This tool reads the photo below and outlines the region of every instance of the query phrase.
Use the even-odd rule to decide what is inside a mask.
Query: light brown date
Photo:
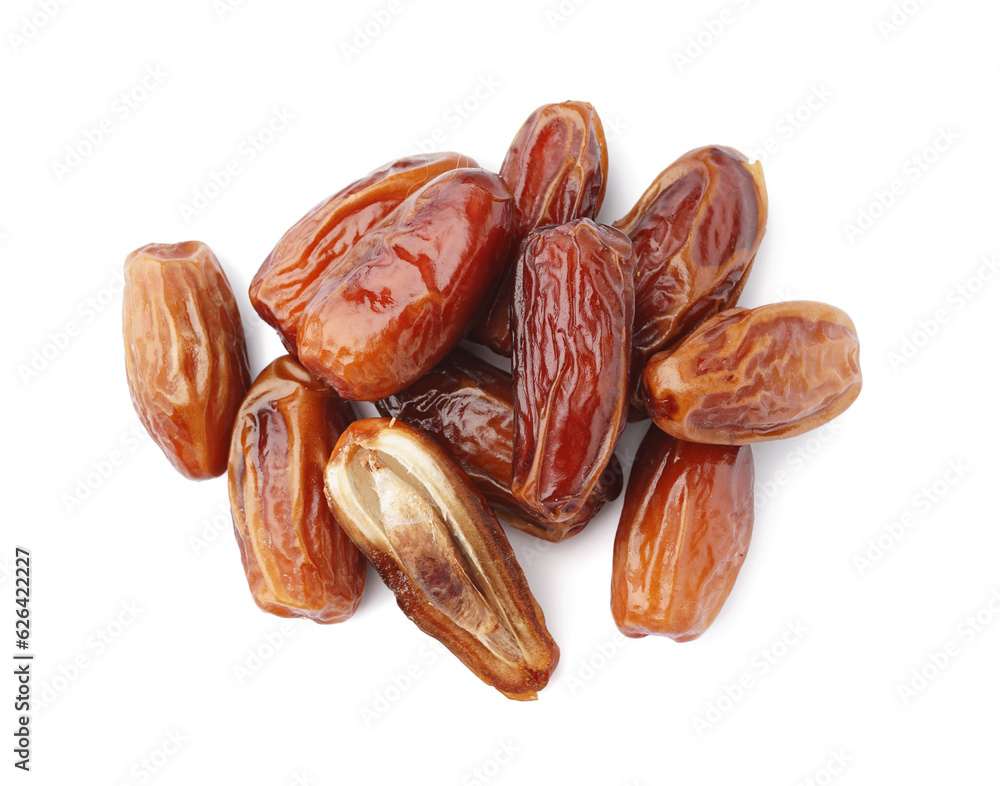
[[[256,379],[242,405],[233,431],[229,465],[229,493],[235,532],[251,593],[259,608],[281,617],[307,617],[319,623],[340,623],[353,615],[362,597],[367,563],[329,510],[322,481],[326,462],[339,436],[353,419],[352,407],[305,370],[293,357],[285,356],[274,360]]]
[[[642,405],[639,390],[642,372],[651,355],[667,348],[716,312],[735,306],[764,233],[767,215],[767,196],[760,163],[749,164],[743,155],[731,148],[712,146],[691,150],[664,170],[653,182],[629,213],[613,225],[631,237],[637,258],[635,285],[636,309],[633,348],[631,388],[636,415],[641,415]]]
[[[752,309],[734,308],[713,316],[674,348],[651,358],[644,373],[644,393],[649,413],[658,426],[676,438],[695,442],[736,445],[794,436],[820,426],[843,412],[857,397],[863,384],[859,363],[859,341],[852,321],[844,312],[830,305],[809,301],[791,301]]]
[[[303,311],[328,278],[338,279],[350,271],[343,263],[349,252],[361,237],[383,219],[412,193],[438,175],[456,168],[477,166],[471,158],[454,153],[440,153],[396,160],[368,174],[314,207],[284,234],[251,281],[249,292],[251,302],[261,317],[278,331],[287,350],[295,352],[298,330]]]
[[[754,468],[750,446],[703,445],[676,440],[654,426],[649,429],[636,454],[614,543],[611,606],[616,625],[626,636],[664,635],[681,642],[697,638],[712,624],[731,591],[748,550],[753,524]]]
[[[513,426],[514,420],[513,381],[510,375],[460,348],[455,350],[432,370],[402,391],[376,404],[381,414],[398,418],[427,432],[456,459],[469,478],[495,509],[502,521],[542,539],[558,541],[579,533],[606,501],[616,499],[622,489],[622,470],[618,459],[613,456],[595,488],[577,515],[557,525],[519,503],[510,488],[513,458]]]
[[[459,468],[430,437],[405,423],[384,418],[356,421],[341,436],[327,466],[325,477],[328,503],[343,527],[393,592],[401,609],[421,630],[442,642],[480,679],[514,700],[534,699],[547,682],[558,660],[559,650],[545,626],[543,614],[531,592],[495,514]]]
[[[526,240],[517,264],[513,328],[514,345],[513,366],[515,417],[511,491],[523,505],[556,525],[576,517],[600,481],[626,423],[628,411],[627,393],[633,312],[633,268],[635,261],[629,239],[619,231],[584,218],[565,225],[536,231]]]
[[[513,192],[515,211],[515,235],[512,254],[506,273],[482,320],[473,331],[471,338],[506,356],[512,353],[510,318],[514,284],[514,265],[520,244],[532,229],[548,225],[561,225],[578,218],[595,218],[603,200],[607,184],[608,158],[605,134],[600,118],[591,104],[578,101],[542,105],[532,113],[516,135],[505,157],[499,174]]]
[[[336,390],[344,399],[373,401],[392,395],[423,375],[455,347],[481,313],[498,280],[510,250],[513,210],[511,195],[498,176],[480,169],[462,168],[443,173],[409,198],[356,244],[345,263],[351,272],[341,279],[327,282],[305,309],[299,331],[298,354],[304,366]]]
[[[216,257],[204,242],[190,241],[176,244],[149,244],[130,253],[124,263],[123,326],[126,372],[133,405],[143,425],[174,467],[187,477],[201,480],[225,473],[232,425],[250,381],[244,333],[238,307],[227,279]]]

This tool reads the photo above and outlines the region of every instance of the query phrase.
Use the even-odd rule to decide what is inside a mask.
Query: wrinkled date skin
[[[830,305],[808,301],[790,301],[752,309],[734,308],[713,316],[675,348],[652,357],[644,373],[644,394],[650,415],[658,426],[675,438],[704,443],[738,445],[795,436],[820,426],[845,411],[860,393],[862,378],[859,363],[859,342],[853,322],[844,312]]]
[[[515,136],[502,164],[500,174],[514,194],[517,235],[524,238],[535,227],[566,223],[576,218],[593,218],[601,207],[607,184],[608,155],[604,128],[597,113],[591,104],[577,100],[541,106],[532,113]]]
[[[304,309],[329,277],[336,279],[349,272],[342,263],[358,240],[416,190],[438,175],[456,168],[477,166],[473,159],[454,153],[440,153],[399,159],[370,173],[317,205],[285,233],[254,276],[249,289],[251,303],[263,320],[276,329],[289,352],[295,353],[299,323]]]
[[[516,273],[513,331],[514,341],[513,367],[515,412],[511,490],[523,506],[557,524],[574,519],[595,489],[624,428],[628,412],[627,392],[633,312],[632,270],[635,262],[629,238],[616,230],[581,219],[566,225],[536,231],[523,246]]]
[[[515,209],[515,241],[510,264],[485,316],[473,332],[472,338],[502,355],[510,356],[512,349],[510,317],[514,283],[514,265],[520,244],[532,229],[548,225],[562,225],[578,218],[595,218],[603,200],[607,184],[608,156],[604,128],[592,104],[576,101],[544,105],[533,112],[516,135],[505,157],[499,174],[513,192]]]
[[[731,591],[748,550],[753,524],[754,465],[750,447],[706,445],[677,441],[652,425],[637,451],[614,544],[611,607],[616,625],[626,636],[664,635],[682,643],[697,638],[712,624]]]
[[[298,355],[304,366],[347,399],[373,401],[394,394],[427,372],[457,344],[481,313],[499,278],[511,246],[513,213],[512,196],[497,175],[479,169],[463,168],[444,173],[405,201],[375,229],[362,238],[345,261],[351,272],[340,280],[327,283],[305,309],[299,332]]]
[[[749,164],[742,154],[730,148],[711,146],[690,151],[661,173],[626,216],[613,225],[631,237],[637,259],[635,278],[636,307],[632,367],[633,418],[642,417],[642,402],[638,392],[642,372],[649,357],[671,345],[713,314],[736,305],[764,233],[767,215],[767,195],[760,163]]]
[[[513,458],[513,426],[514,420],[513,381],[510,375],[462,349],[456,349],[433,369],[403,391],[376,404],[381,414],[398,418],[429,433],[453,457],[506,523],[542,539],[558,541],[579,533],[606,501],[616,499],[622,489],[622,468],[617,458],[613,456],[595,488],[577,515],[558,526],[552,525],[547,519],[520,505],[510,490]]]
[[[340,623],[353,615],[360,601],[365,583],[366,561],[331,513],[325,498],[323,474],[328,457],[343,430],[353,419],[353,409],[288,355],[273,361],[256,379],[242,405],[232,437],[229,467],[229,496],[237,541],[252,597],[261,609],[281,617],[307,617],[319,623]]]
[[[178,471],[189,478],[200,480],[219,476],[226,472],[230,437],[234,419],[250,383],[245,337],[239,311],[229,283],[215,255],[204,242],[190,241],[176,244],[148,244],[129,254],[124,264],[123,329],[127,378],[133,405],[148,433]]]
[[[532,700],[547,683],[560,655],[495,514],[461,470],[428,435],[402,422],[383,418],[357,421],[344,432],[330,458],[325,474],[327,500],[339,521],[396,596],[399,607],[424,632],[439,640],[482,680],[514,700]]]

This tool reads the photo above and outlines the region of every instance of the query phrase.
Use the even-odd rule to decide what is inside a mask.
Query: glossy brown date
[[[507,271],[484,317],[471,334],[472,339],[484,344],[499,354],[510,356],[512,349],[510,317],[514,283],[514,265],[521,241],[535,228],[547,225],[561,225],[578,218],[595,218],[604,198],[607,182],[608,160],[606,138],[600,118],[591,104],[576,100],[541,106],[531,114],[516,135],[505,157],[499,174],[513,192],[515,211],[515,238],[513,252]]]
[[[713,316],[674,348],[653,357],[645,369],[643,385],[647,408],[656,425],[679,439],[705,443],[737,445],[794,436],[824,424],[846,410],[859,394],[863,380],[859,365],[859,342],[852,320],[841,310],[825,304],[808,301],[790,301],[752,309],[734,308]]]
[[[557,525],[576,517],[597,486],[625,426],[628,410],[627,394],[633,311],[632,271],[635,262],[630,241],[623,233],[584,218],[565,225],[535,231],[524,244],[516,268],[513,331],[514,342],[513,365],[515,416],[511,490],[522,505]]]
[[[607,501],[617,498],[622,488],[622,470],[618,459],[613,456],[598,483],[579,512],[569,520],[554,525],[543,516],[523,507],[512,493],[510,487],[513,457],[513,425],[514,421],[513,382],[511,375],[459,348],[417,381],[395,395],[376,403],[381,414],[398,418],[425,431],[447,450],[506,523],[545,540],[559,541],[578,533]]]
[[[421,431],[401,422],[383,418],[357,421],[344,432],[330,458],[325,475],[328,503],[343,527],[394,593],[399,607],[421,630],[439,640],[482,680],[514,700],[534,699],[547,683],[560,654],[501,527],[489,505],[439,445]]]
[[[760,163],[749,164],[742,154],[730,148],[712,146],[692,150],[670,165],[656,178],[629,213],[613,225],[631,237],[636,255],[635,288],[636,307],[631,377],[632,404],[641,415],[642,404],[639,392],[642,371],[650,357],[677,341],[711,315],[735,305],[765,230],[768,202]]]
[[[748,550],[753,524],[754,466],[750,447],[704,445],[675,440],[653,425],[637,451],[614,543],[611,606],[616,625],[626,636],[664,635],[681,642],[697,638],[712,624],[731,591]]]
[[[304,310],[299,332],[298,353],[302,364],[346,399],[372,401],[394,394],[427,372],[457,344],[481,313],[502,272],[512,239],[513,203],[509,192],[498,176],[480,169],[463,168],[444,173],[403,202],[393,213],[355,245],[344,265],[351,270],[343,279],[327,282]]]
[[[234,419],[250,381],[244,333],[239,311],[229,283],[215,255],[204,242],[190,241],[176,244],[148,244],[129,254],[124,265],[123,326],[126,372],[133,405],[143,425],[174,467],[187,477],[200,480],[218,476],[226,471],[230,436]]]
[[[301,314],[329,276],[335,280],[349,272],[343,263],[349,252],[361,237],[383,219],[412,193],[438,175],[456,168],[477,166],[471,158],[454,153],[439,153],[396,160],[368,174],[314,207],[284,234],[251,281],[249,291],[251,303],[263,320],[278,331],[286,348],[294,354]]]
[[[592,104],[578,101],[542,105],[530,115],[514,138],[501,166],[500,176],[509,185],[514,197],[516,234],[524,238],[531,230],[541,226],[566,223],[576,218],[595,217],[604,198],[607,182],[608,156],[604,128]]]
[[[339,436],[353,419],[352,407],[305,370],[293,357],[285,356],[274,360],[256,379],[242,405],[232,437],[229,466],[229,494],[236,536],[250,591],[259,608],[281,617],[306,617],[320,623],[340,623],[353,615],[360,601],[365,583],[366,561],[332,514],[325,499],[323,477],[326,462]]]

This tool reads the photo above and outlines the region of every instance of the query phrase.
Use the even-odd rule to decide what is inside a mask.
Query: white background
[[[998,260],[999,6],[988,1],[803,3],[779,0],[660,4],[622,1],[482,4],[428,0],[365,3],[171,2],[8,0],[1,14],[0,268],[3,272],[4,519],[0,559],[0,653],[13,652],[14,546],[32,551],[33,753],[31,774],[9,778],[14,753],[2,754],[3,782],[320,784],[451,783],[707,784],[712,783],[997,784],[1000,612],[995,335],[1000,283],[984,259]],[[743,305],[806,297],[836,304],[853,316],[861,336],[864,389],[855,406],[821,433],[755,447],[759,500],[753,544],[733,594],[710,632],[694,643],[619,638],[609,612],[610,550],[621,502],[610,506],[576,539],[547,549],[517,532],[510,537],[563,655],[552,681],[536,703],[513,703],[484,685],[406,620],[374,573],[356,618],[335,627],[268,617],[251,602],[231,531],[224,478],[196,484],[180,477],[141,432],[124,384],[119,273],[126,254],[143,243],[203,239],[217,252],[233,283],[248,327],[254,374],[281,351],[279,342],[248,307],[248,281],[282,232],[313,204],[373,168],[423,146],[464,151],[495,170],[522,121],[539,104],[573,98],[593,102],[609,130],[610,184],[601,217],[608,223],[623,214],[659,171],[691,147],[720,142],[763,157],[771,217]],[[247,153],[276,111],[293,117],[262,149]],[[17,712],[3,699],[0,730],[10,752]],[[645,426],[631,426],[620,449],[627,466]],[[224,189],[207,187],[230,160],[240,168]],[[213,197],[186,221],[182,211],[205,188]]]

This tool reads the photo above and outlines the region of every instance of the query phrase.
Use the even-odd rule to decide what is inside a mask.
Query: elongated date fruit
[[[501,166],[500,175],[512,190],[515,206],[516,233],[524,238],[531,230],[541,226],[566,223],[576,218],[595,217],[602,204],[607,184],[608,156],[604,128],[592,104],[578,101],[542,105],[530,115],[515,136]]]
[[[626,636],[664,635],[681,642],[697,638],[711,625],[731,591],[748,550],[753,524],[754,466],[750,447],[707,445],[678,441],[652,425],[637,451],[614,543],[611,606],[616,625]]]
[[[229,493],[235,532],[251,593],[259,608],[281,617],[306,617],[320,623],[340,623],[353,615],[360,601],[365,583],[366,561],[326,505],[323,476],[326,462],[339,436],[353,419],[352,407],[305,370],[293,357],[285,356],[274,360],[256,379],[242,405],[232,437],[229,467]]]
[[[124,263],[123,326],[126,372],[133,405],[143,425],[174,467],[187,477],[200,480],[222,475],[226,470],[231,429],[242,399],[251,383],[243,327],[232,289],[215,255],[204,242],[190,241],[174,244],[149,244],[130,253]]]
[[[676,438],[703,443],[738,445],[795,436],[822,425],[845,411],[860,393],[862,378],[859,363],[859,342],[853,322],[843,311],[827,304],[808,301],[791,301],[751,309],[733,308],[711,318],[674,348],[651,358],[644,373],[644,393],[649,413],[659,427]]]
[[[383,418],[355,421],[342,435],[330,458],[325,475],[327,500],[338,520],[396,596],[399,607],[421,630],[439,640],[482,680],[514,700],[533,699],[547,683],[560,653],[545,625],[543,613],[531,593],[505,535],[491,508],[456,464],[428,435],[402,422]]]
[[[544,540],[559,541],[579,532],[607,500],[614,500],[622,489],[622,468],[617,458],[613,456],[594,490],[576,516],[558,525],[553,525],[544,517],[521,505],[510,490],[513,456],[513,426],[514,420],[513,381],[511,376],[459,347],[419,380],[393,396],[376,403],[381,414],[398,418],[426,432],[446,449],[506,523]]]
[[[515,236],[513,254],[504,277],[483,319],[470,336],[499,354],[510,356],[512,349],[510,317],[514,283],[514,265],[520,243],[533,229],[547,225],[562,225],[578,218],[595,218],[603,200],[607,184],[608,156],[604,128],[592,104],[578,101],[542,105],[532,113],[515,136],[502,165],[500,175],[513,192],[515,211]]]
[[[522,505],[556,524],[574,519],[598,485],[626,423],[628,411],[627,391],[633,314],[633,254],[630,240],[622,233],[584,218],[565,225],[539,230],[526,241],[517,264],[513,329],[514,343],[513,366],[515,414],[511,490]]]
[[[346,277],[326,284],[305,309],[299,332],[298,353],[302,364],[346,399],[374,401],[398,392],[432,368],[457,344],[481,313],[500,276],[511,245],[513,212],[511,195],[498,176],[480,169],[464,168],[446,172],[412,195],[352,249]]]
[[[284,234],[251,281],[249,291],[251,303],[261,317],[278,331],[287,349],[294,354],[302,312],[328,277],[339,278],[348,272],[342,264],[351,248],[368,231],[391,212],[413,192],[438,175],[456,168],[478,166],[471,158],[454,153],[446,152],[396,160],[366,175],[314,207]]]
[[[765,230],[767,214],[767,195],[760,163],[749,164],[742,154],[730,148],[714,146],[692,150],[670,165],[656,178],[629,213],[613,225],[631,237],[636,255],[635,288],[636,308],[633,348],[631,392],[638,415],[642,408],[639,387],[644,366],[652,355],[670,346],[710,316],[735,305]]]

